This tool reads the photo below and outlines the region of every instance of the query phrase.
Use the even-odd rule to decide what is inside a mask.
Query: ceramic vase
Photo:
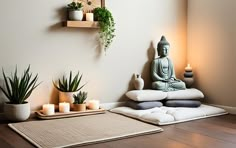
[[[69,13],[69,19],[72,20],[82,21],[83,17],[83,11],[81,10],[70,10]]]
[[[15,122],[24,121],[28,119],[30,115],[30,103],[26,102],[22,104],[15,104],[5,103],[4,106],[4,114],[7,119]]]
[[[134,85],[135,89],[140,90],[142,90],[144,86],[144,81],[141,77],[141,75],[137,74],[135,74]]]

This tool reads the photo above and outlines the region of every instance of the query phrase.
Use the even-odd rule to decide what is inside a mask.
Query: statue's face
[[[161,57],[165,57],[168,56],[170,46],[168,45],[164,45],[160,47],[159,52],[159,53]]]

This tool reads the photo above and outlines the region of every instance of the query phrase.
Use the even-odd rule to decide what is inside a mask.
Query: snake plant
[[[70,71],[70,75],[69,78],[67,78],[63,75],[62,79],[58,79],[58,86],[53,80],[53,83],[56,89],[60,90],[58,91],[67,92],[74,92],[78,91],[84,87],[85,85],[85,84],[80,87],[79,87],[82,77],[83,76],[79,74],[79,72],[74,76],[76,77],[73,77],[72,72],[73,71]]]
[[[6,89],[1,86],[0,87],[0,88],[4,94],[9,100],[10,102],[8,103],[13,104],[21,104],[25,103],[25,100],[30,96],[32,92],[39,84],[36,84],[38,79],[38,74],[34,77],[32,77],[32,73],[30,73],[30,64],[27,69],[24,72],[22,76],[23,77],[18,77],[17,70],[17,66],[14,73],[15,74],[10,77],[6,76],[6,75],[3,69],[2,70],[3,75],[6,88]]]

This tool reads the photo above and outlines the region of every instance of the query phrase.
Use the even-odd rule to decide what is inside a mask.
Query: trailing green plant
[[[100,28],[99,34],[100,36],[101,41],[105,51],[108,49],[112,42],[114,37],[115,37],[115,23],[112,14],[107,8],[103,7],[98,7],[94,9],[94,14],[95,20],[97,20],[99,24]]]
[[[9,100],[11,104],[21,104],[25,103],[25,100],[30,96],[32,92],[40,83],[38,84],[36,84],[38,79],[38,75],[37,73],[35,77],[32,77],[32,73],[30,73],[30,64],[27,69],[24,72],[22,76],[23,77],[18,77],[17,72],[17,66],[14,73],[15,74],[10,77],[6,76],[4,71],[2,68],[2,71],[6,88],[5,90],[1,85],[0,88],[4,94]]]
[[[73,94],[74,102],[74,104],[83,104],[87,97],[88,92],[87,94],[87,92],[82,92],[80,91],[79,93],[75,95],[76,94]]]
[[[71,3],[67,5],[67,9],[70,10],[81,10],[83,8],[83,4],[78,2],[71,2]]]
[[[58,86],[53,80],[53,83],[55,87],[56,88],[60,91],[65,92],[74,92],[78,91],[85,86],[85,84],[80,87],[79,87],[82,77],[82,75],[79,75],[79,71],[75,76],[74,78],[72,75],[72,71],[70,71],[70,75],[69,78],[67,78],[63,75],[62,79],[58,79]]]

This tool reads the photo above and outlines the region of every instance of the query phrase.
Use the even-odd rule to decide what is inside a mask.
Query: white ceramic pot
[[[83,11],[81,10],[70,10],[69,13],[69,19],[71,20],[75,20],[82,21],[83,17]]]
[[[140,90],[142,90],[144,86],[144,81],[141,77],[141,75],[137,74],[136,76],[135,74],[134,85],[135,89]]]
[[[73,109],[73,105],[74,101],[73,94],[77,94],[79,92],[63,92],[59,91],[59,103],[65,102],[70,103],[70,108]]]
[[[27,102],[23,104],[13,104],[5,103],[4,106],[4,114],[6,118],[12,121],[16,121],[16,122],[20,121],[24,121],[28,119],[30,115],[30,103]]]

